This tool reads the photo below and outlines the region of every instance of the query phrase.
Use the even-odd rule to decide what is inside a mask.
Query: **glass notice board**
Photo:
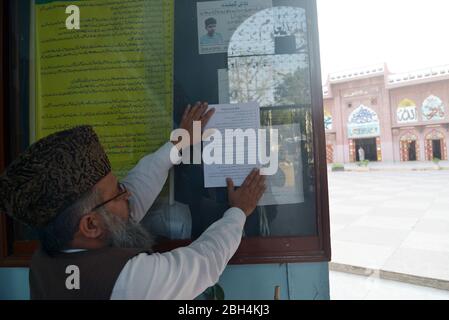
[[[261,128],[279,129],[279,168],[275,176],[268,178],[268,197],[247,220],[241,247],[233,261],[239,263],[286,261],[309,261],[326,260],[330,258],[326,165],[324,153],[324,131],[322,121],[322,100],[315,1],[291,0],[243,1],[178,1],[175,6],[174,123],[179,123],[185,104],[195,101],[207,101],[211,104],[233,104],[257,101],[260,107]],[[174,203],[184,208],[185,214],[177,216],[182,220],[185,216],[190,221],[186,224],[193,240],[215,221],[221,218],[228,206],[226,188],[204,188],[203,165],[182,165],[175,168],[174,182]],[[212,22],[214,31],[211,35],[208,25]]]
[[[182,0],[144,0],[122,1],[92,0],[79,2],[87,26],[97,33],[94,38],[85,30],[76,48],[67,42],[69,34],[55,27],[66,15],[57,11],[67,2],[35,0],[18,4],[8,1],[8,24],[13,32],[11,46],[4,48],[3,61],[21,61],[6,74],[14,81],[9,89],[11,107],[4,105],[9,121],[3,150],[8,162],[34,140],[59,129],[78,124],[91,124],[95,127],[111,158],[115,172],[120,178],[145,154],[153,152],[169,139],[169,132],[178,126],[186,104],[204,100],[211,104],[232,104],[258,102],[261,128],[279,130],[279,163],[277,173],[268,179],[268,190],[261,203],[245,223],[243,243],[230,263],[250,263],[330,261],[330,243],[326,164],[316,5],[315,0],[232,0],[210,1]],[[163,251],[187,244],[195,239],[229,208],[226,188],[204,188],[203,164],[175,166],[163,191],[142,223],[161,239],[158,248]],[[8,246],[24,255],[30,247],[26,241],[34,238],[32,232],[4,218],[0,223],[9,225]],[[111,33],[111,21],[119,23]]]

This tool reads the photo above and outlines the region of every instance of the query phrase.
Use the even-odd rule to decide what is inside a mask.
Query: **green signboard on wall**
[[[36,52],[36,111],[35,118],[36,140],[57,131],[80,125],[88,124],[94,127],[107,151],[115,173],[122,177],[140,158],[154,151],[168,140],[172,127],[173,49],[173,16],[174,4],[173,0],[146,0],[123,1],[90,0],[76,2],[80,15],[80,29],[70,29],[66,28],[66,19],[71,15],[65,11],[74,1],[36,1],[35,8]]]

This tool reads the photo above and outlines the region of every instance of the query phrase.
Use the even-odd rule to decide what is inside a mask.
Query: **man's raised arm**
[[[138,164],[134,167],[122,181],[131,193],[130,202],[132,218],[137,222],[141,221],[150,208],[161,191],[167,179],[169,171],[173,164],[170,158],[170,153],[176,142],[168,142],[154,153],[146,156],[140,160]],[[214,109],[208,110],[208,104],[198,102],[192,107],[189,105],[186,109],[181,120],[180,129],[185,129],[189,134],[193,138],[193,121],[200,121],[203,129],[214,113]],[[191,139],[190,144],[200,143],[200,141],[192,141]]]

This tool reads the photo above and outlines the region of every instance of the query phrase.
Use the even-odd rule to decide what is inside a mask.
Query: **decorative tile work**
[[[408,123],[413,123],[418,121],[418,113],[417,109],[416,104],[413,100],[409,99],[403,99],[399,104],[397,110],[397,123],[401,124]]]
[[[332,144],[328,144],[326,147],[327,155],[327,162],[328,164],[332,164],[334,161],[334,149]]]
[[[378,116],[376,112],[369,108],[361,104],[357,109],[353,111],[349,117],[348,124],[348,134],[349,138],[364,138],[375,137],[380,135],[380,124]]]
[[[423,103],[422,109],[423,119],[427,121],[435,121],[444,120],[445,116],[445,109],[444,105],[442,101],[439,97],[432,95],[426,99]]]
[[[324,118],[325,130],[332,130],[333,128],[333,120],[332,115],[329,111],[325,110],[324,113]]]
[[[376,138],[377,154],[377,159],[378,161],[382,161],[382,155],[381,142],[381,138],[379,137]]]

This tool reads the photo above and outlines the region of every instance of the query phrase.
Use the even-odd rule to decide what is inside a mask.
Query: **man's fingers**
[[[201,122],[202,120],[202,126],[203,128],[206,127],[207,124],[215,112],[215,109],[213,108],[211,109],[205,114],[203,116]]]
[[[203,119],[205,115],[207,110],[208,110],[208,104],[206,103],[204,104],[200,107],[199,112],[196,117],[197,122],[198,121],[202,121],[202,119]]]
[[[182,119],[183,120],[185,120],[187,117],[191,109],[191,105],[189,103],[183,114]]]
[[[193,115],[193,119],[194,121],[198,121],[204,113],[207,110],[208,106],[206,103],[202,104],[200,102],[200,104],[196,110],[195,111]]]
[[[189,110],[188,116],[188,120],[194,121],[195,119],[195,115],[198,111],[201,106],[201,104],[200,102],[196,102],[194,106]]]
[[[228,193],[230,193],[234,191],[234,184],[232,179],[231,178],[227,178],[226,180]]]
[[[254,178],[256,177],[258,173],[258,169],[253,169],[246,179],[242,185],[242,187],[249,187],[251,184]]]
[[[249,187],[251,189],[254,191],[258,190],[257,189],[265,184],[265,176],[260,175],[260,172],[252,181]]]
[[[252,178],[253,173],[254,175],[254,170],[256,169],[253,169],[250,173],[245,179],[241,186],[242,187],[248,187],[249,184]]]
[[[258,185],[265,185],[266,180],[266,176],[263,175],[259,175],[258,180]]]

